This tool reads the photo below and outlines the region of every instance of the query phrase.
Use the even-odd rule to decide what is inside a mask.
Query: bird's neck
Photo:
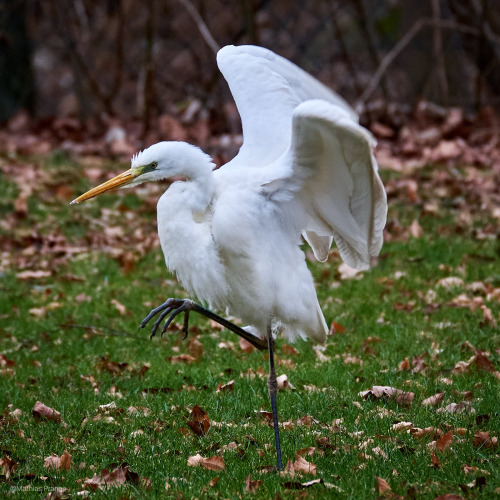
[[[199,169],[195,176],[188,177],[184,183],[186,192],[190,194],[186,198],[186,202],[192,211],[193,214],[200,213],[204,213],[212,201],[215,190],[215,180],[211,169],[210,169],[202,173]]]

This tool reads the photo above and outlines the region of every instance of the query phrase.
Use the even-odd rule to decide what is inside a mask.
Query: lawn
[[[163,496],[179,498],[435,498],[446,494],[490,498],[500,493],[498,437],[500,433],[500,249],[493,173],[481,168],[429,165],[405,174],[382,169],[390,204],[385,244],[373,270],[352,276],[333,248],[328,263],[310,263],[327,322],[334,325],[325,345],[276,343],[277,373],[288,378],[278,396],[285,473],[276,473],[274,443],[266,381],[267,353],[248,349],[231,333],[192,315],[190,336],[184,340],[177,324],[162,339],[137,328],[145,314],[171,296],[187,296],[166,269],[156,236],[155,203],[165,186],[147,186],[104,196],[78,206],[67,206],[72,198],[126,166],[96,158],[73,160],[58,152],[47,157],[0,156],[0,433],[3,459],[0,492],[10,498],[70,497],[143,498]]]

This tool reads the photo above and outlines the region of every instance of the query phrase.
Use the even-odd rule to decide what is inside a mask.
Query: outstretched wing
[[[229,164],[240,164],[246,167],[265,167],[279,158],[289,147],[292,134],[292,116],[296,107],[302,102],[311,99],[322,99],[343,108],[353,120],[357,120],[356,114],[343,99],[310,75],[289,61],[262,47],[250,46],[226,46],[217,53],[218,66],[228,83],[242,120],[244,142],[237,156]]]
[[[290,200],[294,214],[299,214],[302,233],[311,246],[318,260],[323,261],[327,259],[330,246],[334,238],[342,258],[351,267],[365,269],[370,266],[370,257],[379,254],[383,241],[383,230],[386,221],[387,207],[386,196],[372,151],[374,140],[369,132],[358,124],[343,107],[321,100],[309,100],[300,104],[293,113],[292,143],[288,151],[276,164],[275,172],[280,174],[264,186],[269,196],[275,199]]]

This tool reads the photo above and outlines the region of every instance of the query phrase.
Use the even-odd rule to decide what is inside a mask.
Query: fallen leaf
[[[381,399],[390,400],[395,399],[397,403],[406,406],[410,405],[414,398],[414,392],[405,392],[401,390],[388,386],[373,386],[372,389],[365,391],[360,392],[359,394],[364,400],[371,399]]]
[[[472,406],[470,401],[463,401],[459,403],[451,403],[445,407],[437,409],[436,412],[439,413],[447,412],[450,413],[474,413],[475,409]]]
[[[172,363],[185,363],[190,364],[196,361],[196,359],[192,356],[188,354],[182,354],[174,356],[165,358]]]
[[[218,393],[221,392],[233,392],[234,390],[234,380],[232,380],[225,384],[219,383],[216,389],[217,394]]]
[[[57,411],[45,405],[39,401],[37,401],[34,406],[32,412],[34,418],[36,422],[43,420],[48,420],[56,422],[62,422],[61,416],[60,412]]]
[[[278,390],[287,390],[285,389],[295,390],[295,387],[289,382],[286,374],[284,374],[277,377],[277,384]]]
[[[0,465],[2,469],[2,473],[5,477],[6,480],[9,480],[11,476],[16,470],[18,466],[18,463],[11,459],[10,458],[6,453],[4,453],[4,457],[0,460]]]
[[[453,431],[450,430],[436,441],[436,447],[439,451],[444,452],[449,448],[453,441]]]
[[[218,476],[216,476],[216,477],[211,480],[210,479],[209,486],[213,488],[214,487],[216,486],[219,481],[220,477]]]
[[[255,493],[260,485],[262,484],[262,480],[253,480],[251,479],[251,475],[249,474],[246,479],[245,482],[246,485],[245,490],[246,492]]]
[[[409,371],[410,369],[410,364],[408,358],[404,358],[404,360],[399,363],[398,368],[399,371]]]
[[[214,455],[212,457],[205,459],[201,462],[201,466],[207,469],[209,469],[215,471],[220,471],[225,469],[225,464],[221,456]]]
[[[285,354],[293,355],[294,356],[299,354],[297,350],[293,347],[287,344],[284,344],[282,347],[282,352]]]
[[[111,302],[122,316],[125,315],[127,311],[125,306],[119,302],[115,299],[112,299]]]
[[[207,413],[203,410],[196,404],[193,408],[190,414],[187,424],[195,435],[205,435],[208,431],[210,427],[210,421]]]
[[[433,451],[431,451],[431,465],[432,467],[437,469],[441,467],[441,460],[437,457]]]
[[[479,468],[475,466],[470,466],[465,464],[465,465],[462,466],[462,469],[466,475],[471,474],[475,474],[477,471],[478,473]]]
[[[397,423],[392,425],[392,430],[395,431],[403,431],[408,430],[413,428],[413,423],[411,422],[399,422]]]
[[[199,454],[195,455],[188,458],[187,465],[190,466],[196,466],[200,465],[203,460],[206,460]]]
[[[438,393],[422,401],[422,405],[435,405],[443,401],[444,395],[444,393]]]
[[[249,353],[253,352],[255,349],[255,347],[249,342],[243,338],[240,338],[239,341],[239,346],[242,351],[248,354]]]
[[[383,496],[392,491],[391,488],[386,480],[377,476],[375,476],[377,490],[379,495]]]
[[[302,456],[298,456],[293,464],[294,470],[296,473],[309,474],[316,476],[317,469],[316,465],[305,460]]]
[[[329,335],[337,334],[341,334],[345,333],[345,327],[339,324],[334,321],[332,321],[331,326],[329,331]]]
[[[490,437],[490,431],[476,431],[473,442],[474,446],[479,447],[484,447],[490,449],[494,449],[498,448],[498,437]]]

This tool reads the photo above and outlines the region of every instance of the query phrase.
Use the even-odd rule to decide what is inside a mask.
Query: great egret
[[[157,205],[158,231],[167,267],[175,272],[183,287],[208,306],[209,310],[188,299],[170,299],[149,313],[140,326],[144,328],[150,319],[159,314],[152,330],[151,337],[165,318],[162,336],[175,316],[185,312],[183,331],[187,336],[189,312],[195,311],[215,320],[261,349],[268,349],[270,366],[268,384],[272,408],[278,469],[282,469],[276,400],[277,388],[273,349],[275,335],[281,331],[290,342],[299,337],[325,342],[328,329],[317,298],[312,277],[300,246],[304,237],[319,261],[325,261],[334,239],[342,258],[350,267],[369,269],[371,257],[380,252],[387,211],[386,196],[372,151],[374,141],[370,133],[358,124],[357,115],[343,99],[294,64],[266,49],[254,46],[226,46],[217,53],[217,63],[232,92],[242,120],[244,142],[237,156],[217,171],[210,157],[194,146],[180,142],[160,142],[133,156],[130,169],[75,199],[72,203],[79,203],[111,189],[162,179],[178,178],[161,197]],[[242,329],[210,311],[223,311],[239,318],[248,326]]]

